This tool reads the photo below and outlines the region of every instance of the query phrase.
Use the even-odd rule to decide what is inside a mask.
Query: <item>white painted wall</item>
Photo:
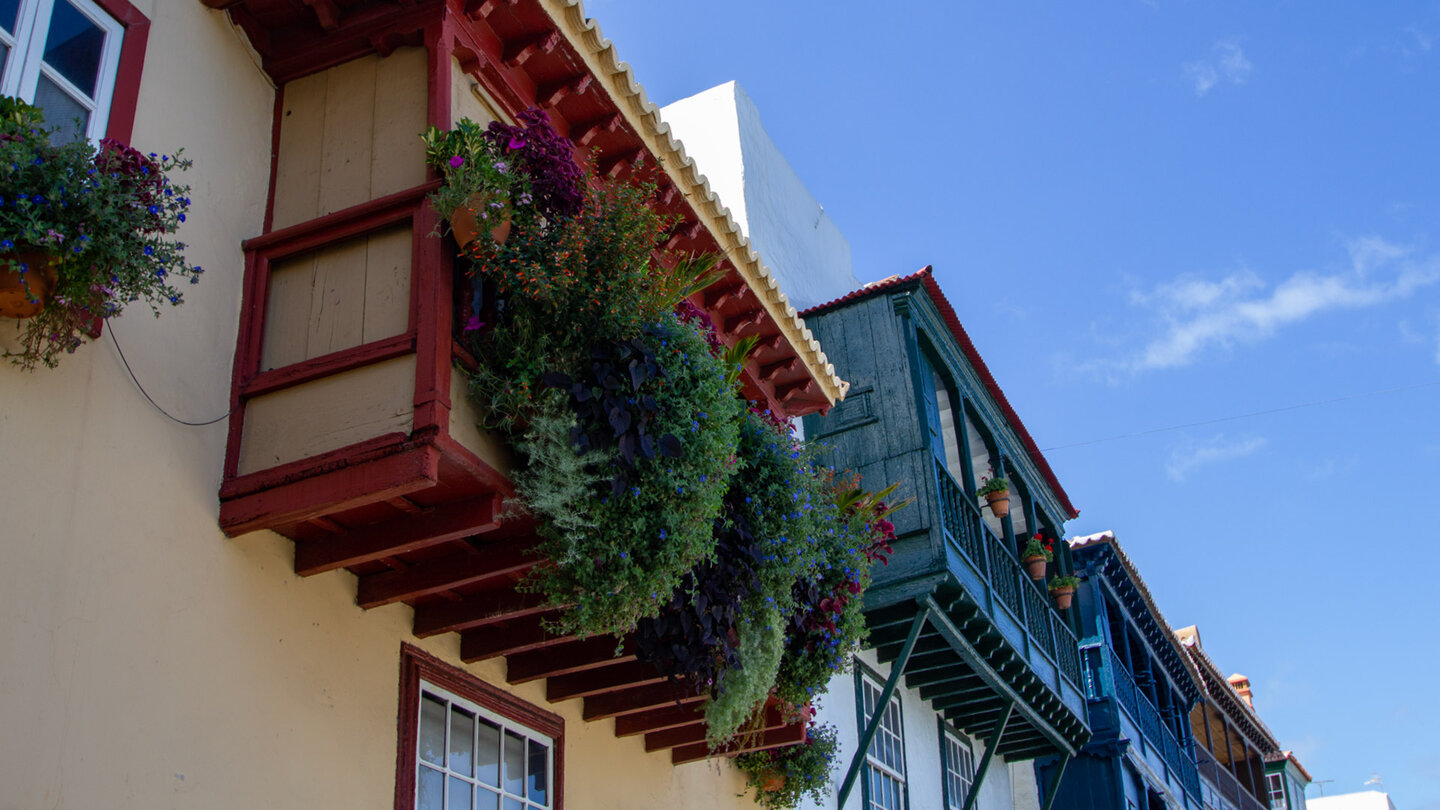
[[[918,691],[905,688],[903,681],[897,691],[901,701],[910,809],[915,810],[943,810],[942,764],[936,713],[920,697]],[[836,810],[840,784],[857,749],[860,732],[855,697],[855,674],[851,672],[832,677],[825,694],[817,702],[817,720],[837,727],[840,752],[831,789],[825,802],[818,805],[806,799],[800,810]],[[976,806],[980,810],[1032,810],[1038,806],[1038,794],[1031,761],[1008,764],[1003,758],[996,758],[983,782]],[[890,666],[878,664],[872,649],[861,652],[860,660],[882,679],[889,677]],[[864,803],[858,778],[843,810],[863,810]],[[969,740],[977,767],[985,749],[984,742],[962,734],[962,738]]]
[[[731,81],[664,107],[660,113],[720,198],[770,270],[775,273],[792,304],[800,311],[841,296],[861,286],[854,274],[848,242],[766,132],[755,104],[738,84]]]

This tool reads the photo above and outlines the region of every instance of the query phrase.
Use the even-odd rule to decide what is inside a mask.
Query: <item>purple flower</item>
[[[494,164],[494,168],[499,172],[503,174],[507,172],[509,167],[504,161],[498,161]]]
[[[465,163],[465,159],[462,156],[456,155],[449,158],[449,164],[451,168],[459,168]]]
[[[478,319],[478,315],[472,315],[464,326],[463,331],[468,332],[477,331],[485,326],[485,322]]]

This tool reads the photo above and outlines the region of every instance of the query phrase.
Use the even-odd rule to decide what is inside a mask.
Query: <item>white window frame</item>
[[[1288,803],[1285,789],[1283,773],[1268,773],[1266,776],[1267,788],[1269,795],[1269,805],[1272,810],[1288,810]]]
[[[867,776],[869,785],[864,806],[868,810],[905,810],[908,801],[906,773],[906,762],[903,714],[898,693],[892,695],[881,716],[881,720],[870,746],[866,752]],[[884,688],[866,673],[861,675],[861,715],[867,725]],[[893,787],[897,805],[893,808],[875,803],[876,791],[882,786]],[[892,763],[876,757],[873,752],[888,746],[894,753],[896,762]]]
[[[974,755],[970,743],[947,726],[943,733],[943,747],[942,754],[947,810],[960,810],[974,785]],[[979,807],[978,800],[974,807]]]
[[[539,732],[432,683],[421,679],[417,695],[415,737],[411,743],[415,750],[415,793],[412,806],[418,808],[422,781],[421,775],[426,769],[443,774],[446,795],[442,799],[442,807],[449,807],[448,791],[451,777],[465,781],[472,786],[472,805],[478,789],[500,794],[497,803],[503,809],[507,799],[519,802],[525,810],[549,810],[555,807],[557,784],[555,762],[555,740],[549,735]],[[546,800],[543,805],[530,800],[526,795],[518,795],[505,790],[504,771],[500,772],[499,784],[494,786],[483,783],[475,774],[467,775],[450,769],[448,758],[451,731],[450,705],[456,706],[499,727],[502,746],[507,731],[527,739],[526,766],[528,771],[528,744],[531,740],[545,745],[547,777]],[[425,759],[420,752],[424,701],[427,694],[447,701],[445,731],[446,762],[441,767]],[[522,791],[529,782],[526,777],[522,782]],[[503,748],[500,765],[503,769]]]
[[[13,40],[0,31],[0,40],[10,47],[10,52],[0,70],[0,95],[9,95],[33,103],[41,74],[58,85],[65,93],[91,113],[84,137],[97,142],[106,132],[125,28],[91,0],[21,0]],[[56,3],[68,3],[105,32],[93,97],[77,88],[61,74],[43,62],[44,49]],[[71,122],[56,121],[47,116],[46,125],[65,126]]]

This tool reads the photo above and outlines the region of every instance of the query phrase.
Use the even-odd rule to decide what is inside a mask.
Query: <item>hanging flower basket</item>
[[[775,793],[784,789],[786,782],[786,775],[782,772],[776,771],[769,774],[762,785],[761,790],[768,793]]]
[[[465,204],[455,209],[450,218],[450,226],[457,242],[463,250],[486,232],[485,225],[495,224],[487,230],[491,239],[497,244],[505,244],[510,232],[512,220],[509,205],[494,195],[485,193],[477,193],[470,197]]]
[[[1045,575],[1048,563],[1048,559],[1042,555],[1027,556],[1021,561],[1031,579],[1036,581],[1043,580]]]
[[[1021,560],[1032,580],[1040,581],[1044,579],[1048,563],[1053,560],[1053,541],[1041,532],[1035,532],[1027,543],[1021,553]]]
[[[1009,509],[1010,499],[1008,491],[999,491],[985,494],[986,500],[994,516],[998,519],[1002,519],[1009,515]]]
[[[12,318],[30,318],[41,311],[53,290],[56,278],[53,258],[48,252],[32,249],[18,249],[13,252],[0,255],[0,316]]]
[[[1077,576],[1059,576],[1051,579],[1048,585],[1048,589],[1056,608],[1060,610],[1069,609],[1079,581]]]

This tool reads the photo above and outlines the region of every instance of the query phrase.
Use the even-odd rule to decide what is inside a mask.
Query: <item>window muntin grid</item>
[[[879,726],[867,752],[869,792],[866,807],[870,810],[903,810],[905,795],[905,761],[901,712],[898,696],[893,695],[881,712]],[[882,688],[867,677],[862,679],[863,714],[867,724],[875,712]]]
[[[1282,774],[1274,773],[1266,775],[1271,810],[1286,810],[1287,806]]]
[[[553,793],[553,739],[518,724],[428,683],[422,683],[417,741],[417,773],[415,807],[419,810],[550,810]]]
[[[943,754],[944,766],[945,792],[948,810],[959,810],[963,805],[971,789],[974,776],[974,759],[970,747],[959,739],[954,733],[947,729],[944,734],[944,747]]]
[[[46,125],[60,128],[56,136],[62,142],[85,138],[97,141],[105,132],[123,38],[123,27],[90,0],[0,0],[0,95],[14,96],[44,108]]]

